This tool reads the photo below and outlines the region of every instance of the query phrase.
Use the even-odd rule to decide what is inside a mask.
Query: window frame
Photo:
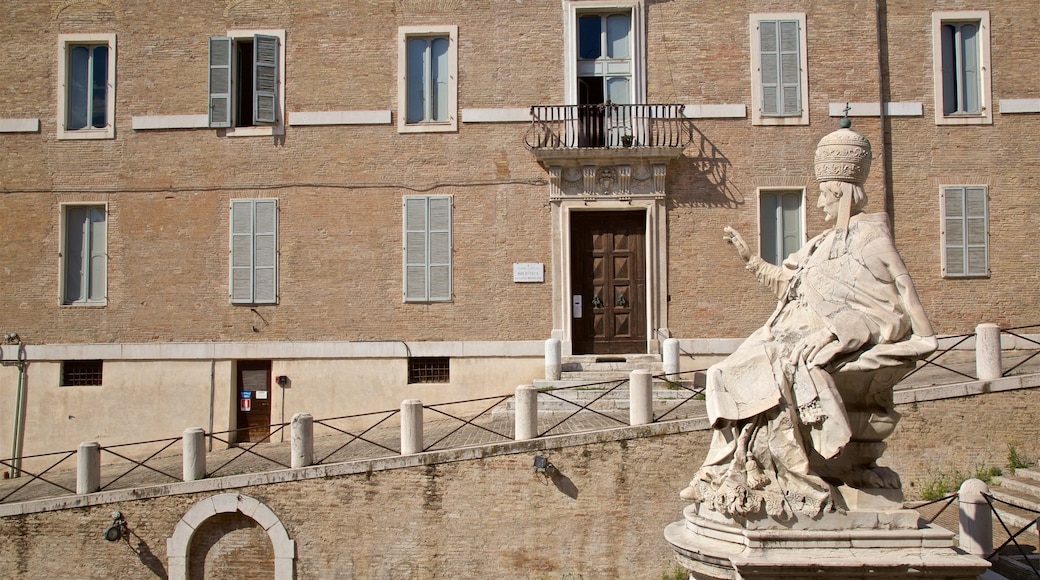
[[[94,34],[59,34],[58,39],[58,87],[57,110],[57,139],[62,140],[114,139],[116,88],[116,61],[117,49],[115,33],[96,33]],[[84,45],[108,45],[107,65],[106,126],[102,128],[89,127],[74,130],[66,129],[68,113],[70,109],[69,96],[71,64],[69,53],[72,47]]]
[[[754,13],[749,16],[749,33],[751,44],[752,111],[752,124],[766,126],[809,125],[809,93],[806,22],[805,13]],[[799,29],[799,83],[798,87],[800,108],[800,114],[787,114],[767,115],[762,112],[763,103],[762,54],[761,40],[759,27],[762,21],[797,21]]]
[[[759,246],[757,255],[767,262],[780,266],[788,256],[781,257],[778,262],[773,262],[763,255],[764,242],[764,226],[763,213],[764,209],[763,198],[767,195],[778,195],[789,194],[797,196],[799,204],[798,213],[798,219],[799,239],[792,253],[801,248],[806,242],[806,189],[802,187],[760,187],[757,192],[758,202],[758,230]],[[778,222],[774,222],[774,230],[781,235],[783,228],[777,226]],[[778,251],[783,252],[782,244]]]
[[[454,250],[454,198],[449,195],[432,195],[428,196],[405,196],[402,201],[402,294],[405,303],[422,303],[453,302]],[[430,209],[432,200],[446,200],[448,212],[447,219],[447,235],[446,262],[433,262],[431,254],[431,234],[444,231],[431,228]],[[409,228],[409,203],[417,200],[425,200],[424,226],[422,230]],[[444,295],[435,295],[431,289],[432,268],[447,268],[447,281]],[[424,233],[423,261],[411,261],[409,235],[418,232]],[[425,288],[422,295],[409,294],[410,285],[409,270],[418,267],[423,267],[424,284]]]
[[[399,133],[442,132],[453,132],[458,130],[458,25],[443,25],[441,26],[402,26],[398,28],[398,88],[397,127]],[[448,53],[448,121],[426,121],[411,123],[407,122],[408,102],[408,55],[407,48],[408,40],[417,37],[433,38],[438,37],[447,38],[449,42]]]
[[[280,294],[279,283],[279,261],[280,257],[279,236],[280,206],[278,198],[236,198],[229,201],[229,247],[228,276],[229,302],[234,305],[275,305],[279,303]],[[257,232],[256,223],[257,204],[261,202],[273,203],[273,232]],[[257,240],[258,236],[273,236],[272,266],[256,266],[257,247]],[[258,293],[256,277],[257,269],[272,269],[272,281],[271,298],[257,298]],[[235,232],[235,204],[248,204],[251,208],[251,217],[249,232]],[[249,237],[250,264],[246,266],[235,266],[235,248],[236,236]],[[236,297],[236,284],[235,269],[249,268],[248,297]]]
[[[107,203],[87,202],[77,202],[73,203],[61,203],[59,221],[59,302],[60,306],[77,307],[102,307],[108,304],[107,286],[108,278],[108,240],[110,215]],[[104,259],[104,282],[103,296],[96,298],[83,298],[72,300],[68,298],[67,285],[70,276],[68,271],[69,267],[68,237],[69,217],[68,213],[70,208],[98,208],[103,212],[105,220],[105,230],[104,234],[105,246],[103,253]],[[94,274],[94,269],[90,255],[85,261],[88,269],[87,278],[92,278]],[[85,282],[81,279],[81,289]]]
[[[990,50],[990,24],[988,11],[939,11],[932,13],[932,41],[935,123],[941,125],[992,124],[992,92]],[[978,23],[978,25],[979,113],[964,113],[956,112],[949,115],[945,115],[942,33],[942,29],[945,24]]]
[[[244,29],[240,30],[227,30],[225,37],[214,37],[206,40],[208,48],[214,38],[229,38],[232,46],[230,69],[231,91],[229,98],[229,119],[230,126],[213,125],[211,112],[213,88],[207,80],[207,122],[209,127],[222,131],[225,137],[246,137],[284,135],[285,129],[285,29]],[[236,83],[239,73],[234,56],[237,41],[249,39],[255,42],[256,36],[269,36],[278,38],[278,51],[276,67],[275,112],[276,122],[269,124],[246,126],[236,126],[235,111],[241,98]],[[209,54],[211,49],[207,49],[207,75],[210,75],[211,64]],[[256,88],[248,97],[254,98]]]
[[[579,17],[583,15],[619,13],[626,11],[630,12],[630,24],[631,72],[629,76],[631,85],[631,104],[646,104],[646,74],[647,66],[645,26],[645,0],[564,0],[564,73],[566,105],[578,105],[580,101],[578,84],[579,66],[578,50],[579,38]]]
[[[81,360],[79,359],[69,359],[61,361],[59,376],[59,388],[90,387],[99,387],[103,386],[104,378],[104,360],[98,359]],[[90,380],[68,381],[68,365],[96,365],[96,370],[87,371],[91,378],[96,374],[97,380]]]
[[[940,209],[941,277],[948,279],[970,279],[987,278],[991,277],[990,262],[990,241],[991,231],[989,221],[989,187],[985,185],[944,185],[940,187]],[[960,218],[961,222],[961,246],[952,246],[963,252],[962,261],[963,272],[951,272],[948,259],[950,247],[947,242],[949,234],[949,219],[947,215],[948,195],[957,190],[961,190],[963,197],[963,214]],[[984,230],[984,272],[970,271],[970,261],[967,253],[969,248],[968,235],[968,219],[972,217],[983,220]],[[968,216],[968,189],[975,189],[982,190],[983,211],[981,216]]]

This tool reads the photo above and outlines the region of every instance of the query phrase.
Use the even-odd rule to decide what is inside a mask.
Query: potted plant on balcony
[[[634,142],[634,136],[630,134],[623,134],[620,138],[622,145],[627,148],[632,146]]]

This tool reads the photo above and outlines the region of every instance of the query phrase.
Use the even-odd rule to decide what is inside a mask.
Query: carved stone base
[[[744,522],[721,516],[704,506],[693,504],[684,509],[685,519],[665,527],[664,536],[676,552],[677,559],[694,580],[763,580],[804,578],[863,579],[916,578],[942,580],[974,580],[990,566],[986,560],[958,551],[954,533],[930,524],[918,525],[917,513],[903,508],[885,496],[893,490],[874,495],[854,490],[846,490],[842,493],[850,507],[847,513],[828,513],[819,518],[805,518],[784,524],[764,519]]]

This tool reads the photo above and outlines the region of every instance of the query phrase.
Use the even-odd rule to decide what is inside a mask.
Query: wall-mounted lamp
[[[284,375],[280,375],[276,377],[276,382],[280,387],[285,388],[288,386],[289,380],[288,376]]]
[[[550,475],[556,471],[556,467],[544,456],[536,455],[534,458],[534,466],[536,473],[543,475]]]
[[[126,522],[121,513],[122,512],[116,511],[112,514],[113,521],[112,525],[106,529],[103,535],[105,540],[110,542],[114,542],[118,541],[127,535],[127,527]]]

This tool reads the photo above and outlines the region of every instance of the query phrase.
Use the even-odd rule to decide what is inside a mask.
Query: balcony
[[[692,137],[691,127],[683,114],[684,104],[658,104],[624,105],[607,103],[592,105],[537,105],[531,107],[532,124],[525,136],[525,144],[544,166],[555,165],[567,160],[618,159],[635,158],[665,161],[679,157]]]

